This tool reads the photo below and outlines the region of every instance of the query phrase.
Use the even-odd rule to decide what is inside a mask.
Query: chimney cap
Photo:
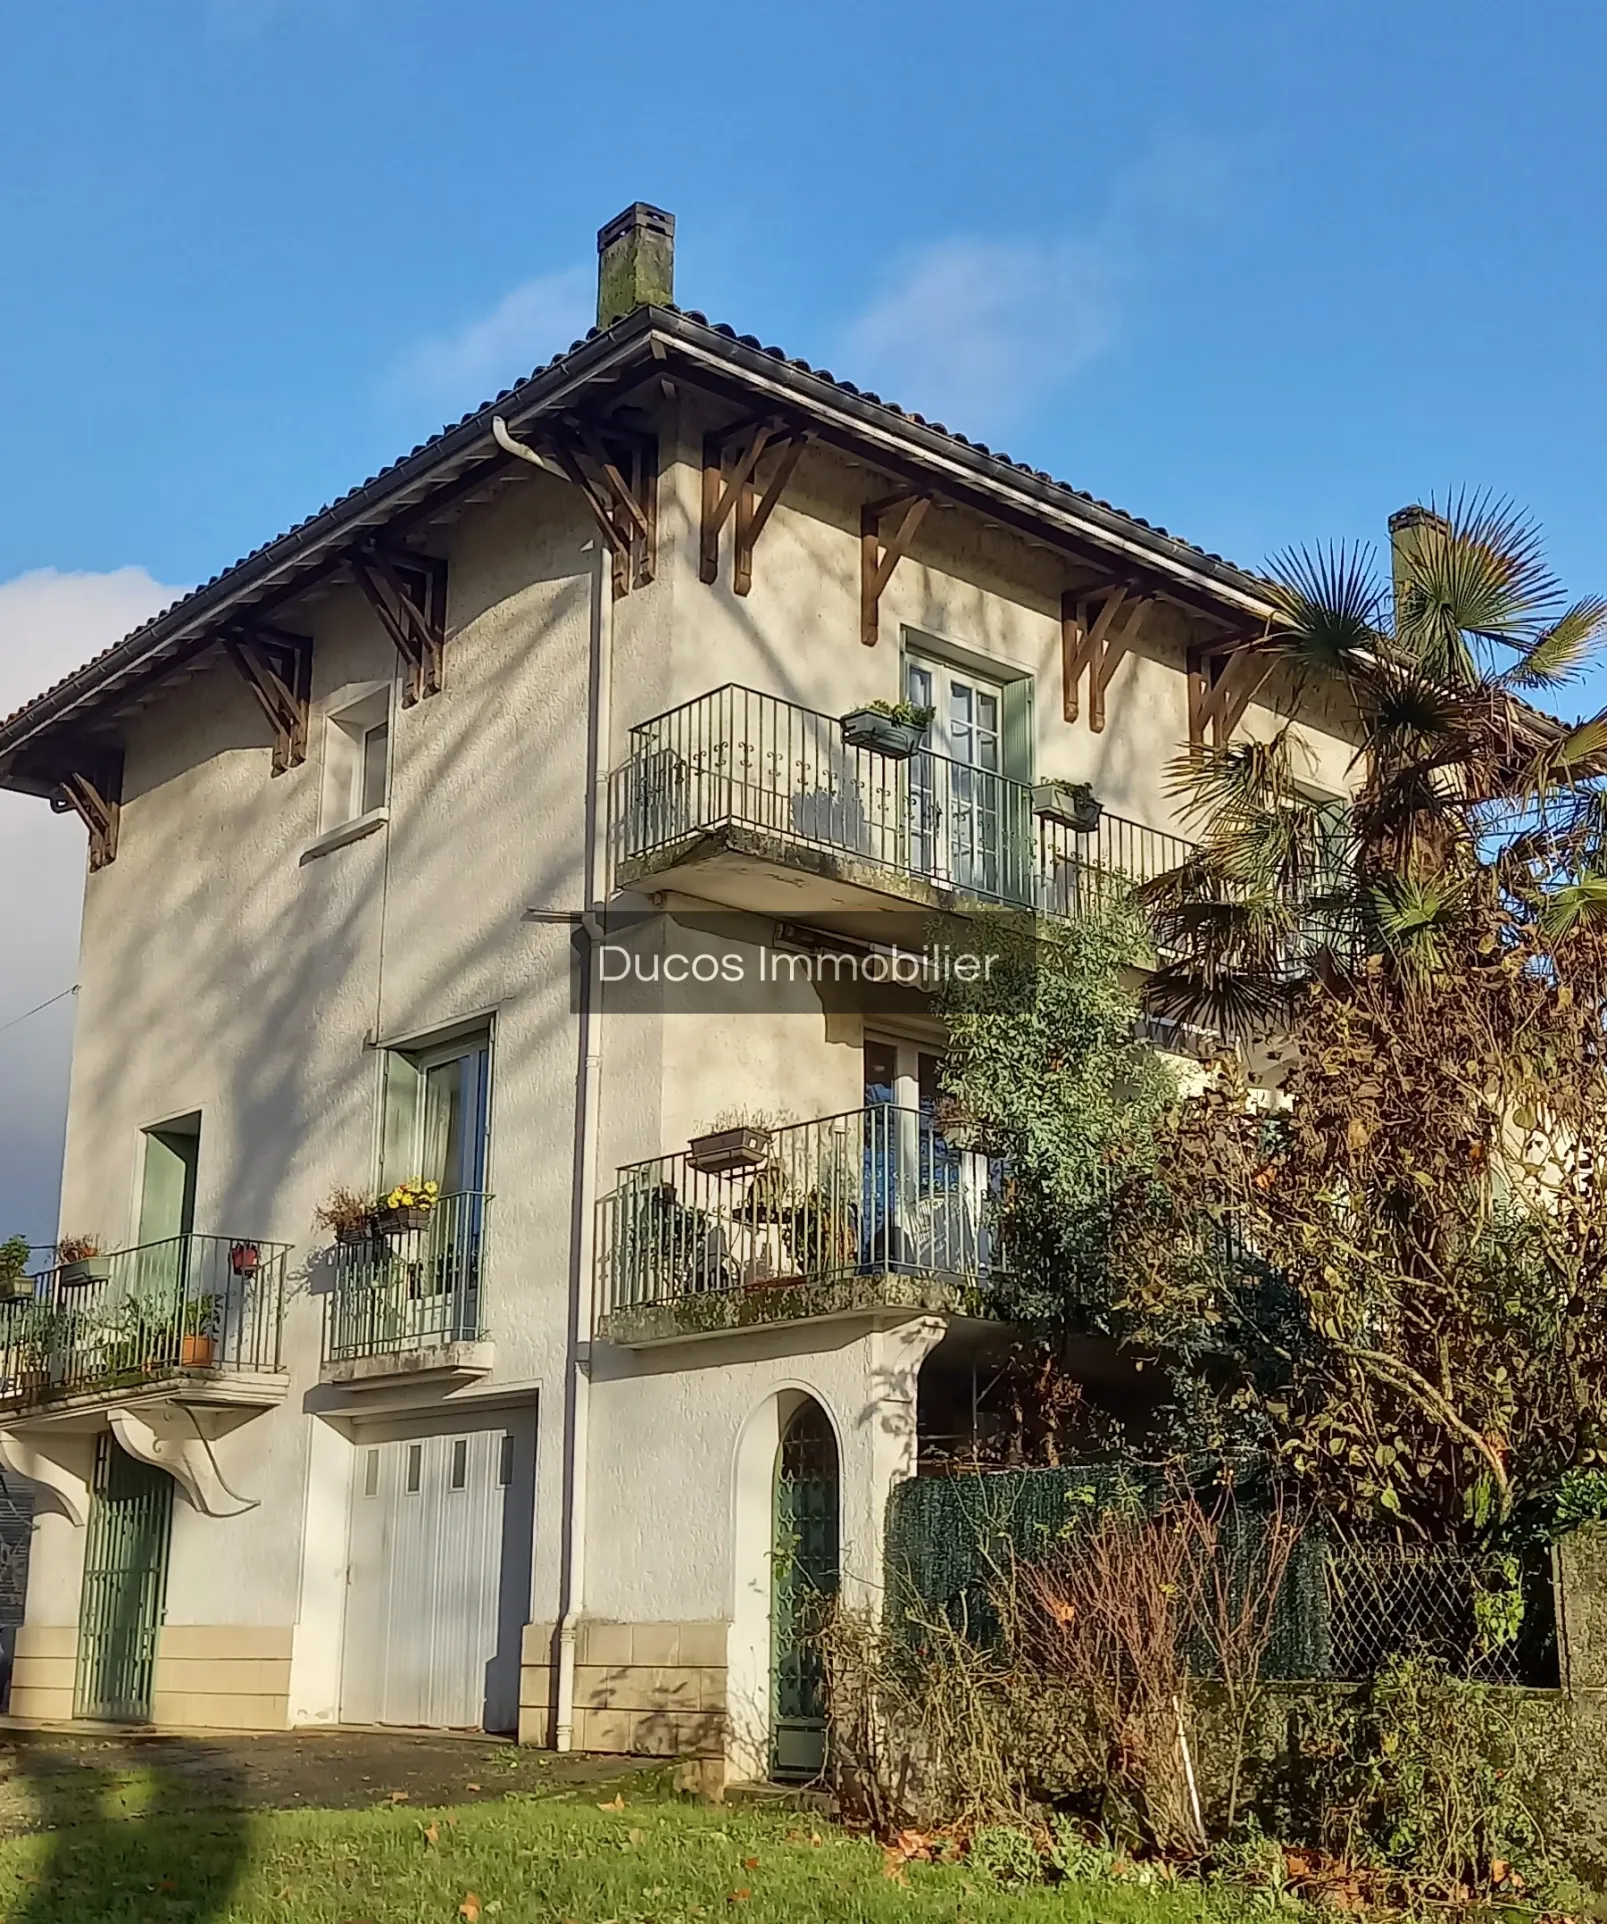
[[[675,215],[650,204],[638,201],[623,210],[597,231],[597,244],[599,253],[632,230],[643,230],[660,234],[673,241],[675,230]]]

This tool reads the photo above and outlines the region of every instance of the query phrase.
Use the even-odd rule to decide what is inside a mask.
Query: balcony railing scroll
[[[334,1250],[335,1284],[326,1299],[325,1362],[340,1363],[372,1356],[396,1354],[483,1337],[482,1289],[490,1195],[480,1191],[443,1195],[416,1227],[371,1228],[354,1240],[337,1242]]]
[[[730,683],[632,729],[630,759],[613,776],[612,817],[616,861],[638,861],[662,854],[697,834],[739,825],[783,844],[835,854],[992,903],[1069,916],[1080,914],[1121,887],[1147,880],[1186,858],[1191,842],[1107,812],[1088,834],[1034,813],[1030,784],[923,749],[905,760],[843,742],[838,718]]]
[[[191,1233],[55,1267],[32,1278],[32,1293],[0,1304],[0,1399],[27,1406],[85,1392],[132,1388],[185,1371],[280,1371],[285,1274],[289,1244]]]
[[[949,1145],[928,1114],[889,1105],[871,1107],[766,1131],[762,1158],[741,1169],[701,1170],[686,1151],[622,1167],[613,1191],[601,1201],[598,1250],[599,1308],[606,1315],[714,1294],[880,1275],[926,1276],[977,1289],[999,1274],[1002,1258],[997,1225],[1002,1172],[996,1161]]]

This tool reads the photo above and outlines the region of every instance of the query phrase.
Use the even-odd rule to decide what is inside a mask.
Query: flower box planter
[[[693,1169],[706,1174],[724,1174],[764,1164],[769,1154],[770,1135],[766,1129],[745,1125],[710,1133],[691,1139],[688,1149],[688,1162]]]
[[[372,1218],[357,1222],[348,1223],[337,1226],[334,1232],[336,1244],[345,1247],[352,1247],[372,1242],[375,1232],[375,1224]]]
[[[251,1241],[232,1244],[230,1251],[230,1268],[235,1275],[244,1276],[254,1274],[260,1266],[260,1247]]]
[[[106,1255],[94,1255],[73,1260],[62,1265],[59,1274],[60,1284],[70,1287],[109,1283],[111,1276],[111,1258]]]
[[[1035,783],[1032,792],[1032,806],[1034,815],[1063,823],[1078,835],[1096,833],[1102,818],[1103,806],[1088,784],[1050,780]]]
[[[924,726],[899,720],[869,708],[861,708],[844,715],[840,720],[841,736],[845,745],[878,753],[893,759],[909,759],[920,747],[925,730]]]
[[[413,1205],[380,1208],[373,1218],[375,1231],[382,1236],[393,1236],[421,1231],[428,1226],[431,1213],[428,1207]]]
[[[34,1280],[30,1275],[0,1277],[0,1303],[7,1302],[30,1301],[34,1295]]]

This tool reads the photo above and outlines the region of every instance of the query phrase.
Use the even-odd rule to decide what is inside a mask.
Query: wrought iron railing
[[[88,1391],[130,1388],[183,1371],[278,1371],[281,1367],[281,1340],[287,1244],[193,1233],[55,1267],[32,1279],[32,1295],[0,1304],[0,1398],[25,1406]]]
[[[614,1190],[601,1200],[598,1251],[599,1308],[604,1315],[709,1294],[887,1274],[936,1277],[972,1287],[984,1286],[1002,1267],[997,1224],[1002,1172],[996,1161],[949,1145],[930,1117],[916,1110],[879,1105],[765,1132],[761,1158],[740,1169],[701,1170],[688,1151],[621,1167]]]
[[[374,1355],[398,1354],[449,1343],[478,1340],[482,1335],[482,1290],[486,1232],[491,1196],[477,1191],[442,1196],[415,1229],[372,1228],[356,1240],[336,1242],[334,1252],[335,1282],[326,1300],[324,1361],[334,1364]]]
[[[923,750],[904,760],[843,742],[838,718],[731,683],[632,728],[630,759],[612,776],[612,822],[616,861],[641,860],[697,834],[737,824],[785,843],[843,855],[987,901],[1075,916],[1116,887],[1146,880],[1185,859],[1193,844],[1105,811],[1096,829],[1081,835],[1064,822],[1034,816],[1030,784]]]

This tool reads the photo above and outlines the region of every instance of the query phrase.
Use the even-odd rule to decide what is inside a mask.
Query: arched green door
[[[785,1424],[778,1452],[775,1477],[772,1600],[772,1704],[771,1771],[777,1779],[809,1779],[819,1774],[824,1762],[825,1726],[824,1670],[818,1640],[826,1602],[837,1593],[839,1574],[839,1471],[835,1436],[821,1406],[805,1398]]]

